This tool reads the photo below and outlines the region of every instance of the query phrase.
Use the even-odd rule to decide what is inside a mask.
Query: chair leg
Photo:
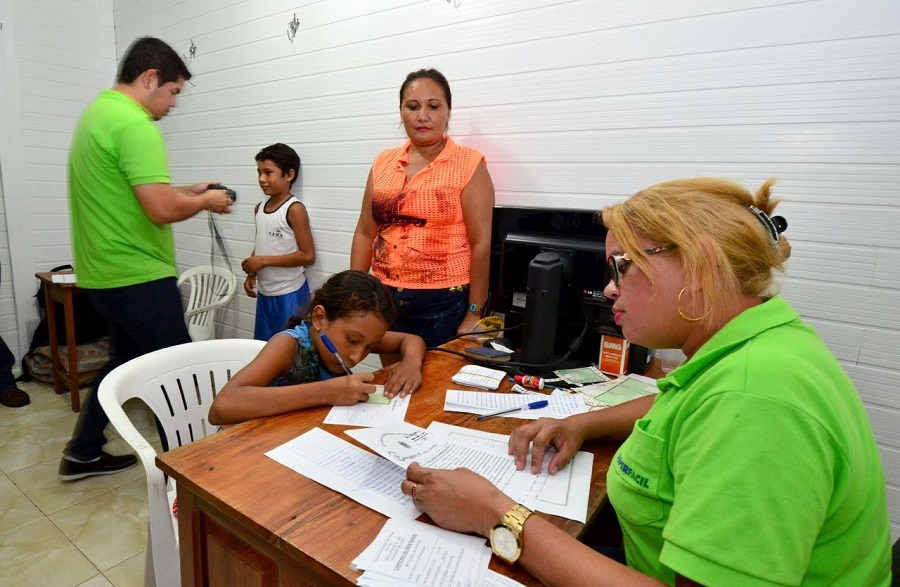
[[[152,541],[150,535],[149,524],[148,526],[148,537],[145,558],[145,563],[144,586],[147,587],[156,587],[156,583],[154,569],[154,565],[152,551]]]

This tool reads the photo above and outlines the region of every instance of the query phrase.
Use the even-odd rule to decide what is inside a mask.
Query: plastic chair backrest
[[[188,330],[192,340],[196,342],[215,338],[216,315],[219,309],[229,304],[235,294],[237,285],[237,277],[229,270],[221,267],[209,266],[199,266],[187,270],[179,278],[177,282],[179,286],[187,282],[190,288],[187,310],[185,315],[188,322]]]
[[[244,339],[223,339],[188,343],[148,353],[116,368],[103,379],[98,390],[99,401],[117,432],[136,452],[146,471],[150,522],[147,564],[157,585],[180,585],[177,523],[170,508],[165,476],[155,465],[156,451],[134,426],[121,406],[129,399],[138,398],[147,404],[162,424],[170,450],[216,432],[217,428],[206,421],[210,406],[216,394],[235,373],[253,359],[265,345],[263,341]]]

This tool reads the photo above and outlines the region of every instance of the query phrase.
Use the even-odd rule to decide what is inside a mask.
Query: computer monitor
[[[489,311],[503,313],[507,328],[525,324],[529,264],[540,253],[556,253],[562,262],[556,332],[553,347],[555,357],[564,355],[572,342],[587,327],[581,346],[572,356],[576,363],[589,364],[598,362],[601,333],[619,333],[611,314],[612,301],[603,296],[603,290],[610,280],[606,260],[605,243],[606,231],[594,210],[497,206],[493,210]],[[629,370],[642,373],[645,369],[646,349],[632,347],[634,361],[629,361]],[[521,348],[523,327],[505,333],[515,346]]]

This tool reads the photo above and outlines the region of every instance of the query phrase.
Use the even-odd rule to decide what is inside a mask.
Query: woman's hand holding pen
[[[407,479],[401,483],[401,490],[404,494],[413,496],[416,508],[429,515],[433,521],[441,527],[461,532],[475,532],[487,538],[492,527],[516,502],[504,494],[486,479],[468,469],[462,468],[448,470],[424,468],[417,463],[412,463],[407,470]]]
[[[546,450],[551,445],[557,449],[557,454],[553,456],[549,464],[549,473],[554,474],[566,465],[577,452],[584,441],[583,429],[578,424],[576,420],[570,417],[562,420],[543,418],[517,428],[510,434],[509,447],[509,454],[514,455],[517,470],[524,469],[530,448],[532,455],[531,473],[539,473]]]
[[[332,405],[339,405],[346,406],[367,401],[370,394],[375,392],[376,388],[373,383],[375,376],[371,373],[356,373],[350,375],[332,378],[328,380],[328,386],[329,396],[326,403]]]

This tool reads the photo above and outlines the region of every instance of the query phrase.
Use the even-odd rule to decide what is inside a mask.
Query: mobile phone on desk
[[[507,360],[511,357],[511,353],[505,351],[501,351],[490,347],[478,346],[480,347],[473,347],[465,348],[464,352],[474,358],[482,360],[503,361]]]

